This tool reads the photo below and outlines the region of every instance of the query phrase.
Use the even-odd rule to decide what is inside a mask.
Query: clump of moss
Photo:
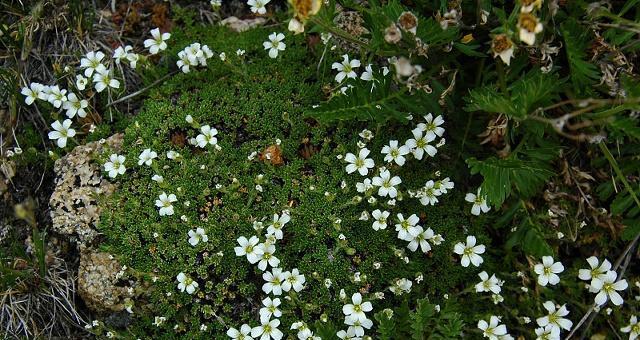
[[[303,117],[303,111],[320,100],[322,93],[315,66],[318,58],[301,37],[288,36],[286,49],[277,60],[267,58],[261,44],[270,32],[262,28],[236,35],[221,28],[200,28],[174,34],[176,52],[195,40],[227,55],[227,62],[212,59],[206,70],[176,76],[154,92],[132,124],[126,129],[123,154],[127,157],[128,172],[118,180],[121,189],[104,202],[100,230],[106,236],[105,247],[130,268],[129,274],[146,281],[145,293],[135,301],[133,312],[141,318],[129,331],[141,334],[175,334],[189,337],[222,336],[228,327],[242,324],[259,325],[258,311],[264,298],[262,272],[243,257],[234,256],[237,237],[257,235],[264,241],[264,232],[255,232],[253,222],[269,221],[274,214],[288,210],[292,220],[284,228],[284,239],[277,242],[275,255],[281,260],[280,267],[287,271],[297,267],[306,277],[306,289],[283,299],[280,329],[286,333],[292,323],[301,320],[311,325],[323,315],[339,327],[343,320],[339,290],[344,289],[348,296],[359,291],[374,303],[374,312],[397,304],[408,296],[397,297],[387,289],[396,278],[408,278],[415,282],[409,297],[448,293],[470,277],[452,255],[453,244],[463,239],[468,221],[462,194],[455,191],[443,196],[439,205],[426,207],[405,195],[391,210],[394,217],[397,213],[420,215],[423,226],[443,235],[446,240],[428,254],[408,251],[405,241],[397,240],[392,221],[386,230],[373,231],[370,221],[360,221],[361,212],[380,208],[381,203],[369,204],[366,198],[358,201],[355,184],[364,177],[347,174],[338,156],[357,150],[358,134],[366,124],[346,123],[325,127]],[[420,187],[439,170],[444,175],[451,170],[439,155],[426,161],[409,161],[399,173],[408,187]],[[377,164],[382,164],[381,147],[391,139],[406,140],[411,134],[406,125],[374,130],[375,137],[368,145]],[[219,151],[212,147],[203,149],[190,145],[188,140],[198,135],[197,124],[210,125],[218,130]],[[160,217],[154,202],[162,192],[176,194],[175,215]],[[182,271],[200,283],[194,295],[178,291],[176,275]],[[205,228],[209,240],[194,247],[188,243],[188,230]],[[160,155],[151,166],[137,166],[138,155],[148,147]],[[159,327],[152,325],[156,316],[166,317],[166,322]],[[168,151],[178,152],[181,157],[175,161],[165,157]],[[385,300],[374,300],[373,292],[385,292]],[[154,173],[164,177],[163,184],[152,181]],[[235,56],[236,49],[247,50],[243,58]],[[186,115],[192,115],[195,124],[186,123]],[[446,158],[447,146],[439,150]],[[420,282],[414,281],[420,273],[424,279]],[[353,278],[359,271],[360,281]]]

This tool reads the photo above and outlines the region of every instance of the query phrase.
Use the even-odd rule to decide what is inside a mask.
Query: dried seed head
[[[397,44],[402,38],[402,34],[400,30],[395,24],[391,24],[390,26],[385,29],[385,35],[384,37],[386,42],[390,44]]]
[[[414,34],[416,34],[417,31],[418,19],[413,13],[406,11],[402,13],[398,19],[398,24],[399,24],[401,28]]]

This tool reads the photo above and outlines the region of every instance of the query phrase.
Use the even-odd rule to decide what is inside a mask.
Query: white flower
[[[76,135],[76,131],[70,127],[72,123],[70,119],[65,119],[61,124],[60,121],[54,121],[51,126],[55,130],[49,132],[48,135],[49,139],[56,140],[57,147],[64,148],[67,143],[67,139]]]
[[[361,79],[365,81],[370,81],[374,80],[372,66],[371,68],[371,64],[369,64],[365,67],[365,71],[361,74],[360,80]]]
[[[345,340],[360,340],[363,338],[356,336],[355,329],[351,327],[349,327],[349,329],[347,331],[343,330],[341,330],[336,334],[340,339]]]
[[[435,205],[438,201],[438,196],[442,194],[437,188],[436,190],[436,183],[432,180],[430,180],[424,184],[426,185],[416,193],[416,197],[418,197],[422,205]]]
[[[412,239],[409,231],[415,227],[419,221],[417,214],[412,214],[409,218],[405,219],[401,213],[397,213],[398,222],[395,226],[395,230],[399,232],[397,236],[399,239],[410,241]]]
[[[475,287],[476,292],[491,292],[498,295],[501,291],[500,282],[494,274],[490,277],[488,275],[486,271],[482,271],[482,272],[478,274],[481,280]]]
[[[491,209],[487,204],[486,200],[486,196],[481,194],[481,188],[478,188],[477,194],[469,193],[466,194],[465,199],[468,202],[473,203],[471,211],[472,214],[478,216],[481,212],[486,213]]]
[[[177,279],[179,283],[178,288],[181,292],[185,292],[185,289],[188,294],[193,294],[198,287],[198,283],[182,272],[181,272],[177,275]]]
[[[120,88],[120,82],[112,77],[112,70],[105,69],[94,73],[93,78],[94,86],[97,92],[101,92],[110,87],[113,88]]]
[[[548,325],[539,328],[535,328],[536,340],[560,340],[560,330],[558,327],[554,327],[553,325],[548,324]]]
[[[349,325],[348,332],[353,332],[357,335],[356,336],[360,338],[364,336],[364,329],[370,329],[373,325],[373,321],[367,318],[363,320],[361,320],[353,318],[346,317],[345,320],[345,325]]]
[[[483,331],[483,337],[489,338],[491,340],[498,340],[498,338],[507,334],[507,330],[506,325],[500,324],[500,320],[497,316],[491,315],[489,322],[482,320],[479,321],[477,327]]]
[[[200,242],[205,242],[205,244],[208,240],[208,236],[206,234],[204,229],[200,227],[197,227],[195,231],[191,229],[188,233],[189,238],[188,242],[193,246],[195,246]]]
[[[133,47],[129,45],[125,45],[127,46],[120,46],[114,50],[113,59],[114,59],[116,64],[120,64],[121,62],[122,61],[127,59],[127,56],[129,52],[133,50]]]
[[[231,339],[236,340],[253,340],[253,338],[250,334],[252,329],[251,328],[248,324],[243,324],[240,328],[240,330],[237,329],[232,327],[228,329],[226,333]]]
[[[605,304],[609,298],[613,304],[617,306],[622,305],[624,301],[620,295],[617,291],[622,291],[628,289],[628,282],[624,279],[616,281],[617,273],[613,271],[608,271],[601,280],[594,280],[592,283],[592,288],[599,293],[595,296],[595,303],[601,306]]]
[[[638,338],[639,336],[640,338],[640,323],[638,323],[638,319],[637,316],[633,315],[634,316],[631,316],[629,325],[626,326],[620,329],[623,333],[630,333],[629,336],[629,340],[633,340]]]
[[[555,262],[551,256],[542,256],[542,263],[539,263],[534,266],[534,272],[539,275],[537,281],[541,286],[545,286],[548,284],[555,285],[560,282],[560,278],[557,274],[564,272],[564,267],[561,262]]]
[[[261,258],[263,254],[261,248],[257,247],[259,240],[257,236],[253,236],[249,239],[241,235],[237,240],[239,247],[235,247],[234,249],[236,256],[246,256],[247,260],[252,264],[257,263]]]
[[[129,61],[130,66],[133,70],[134,69],[137,67],[137,62],[139,61],[140,57],[140,55],[136,53],[128,53],[126,57],[127,61]]]
[[[164,181],[164,180],[163,176],[155,174],[152,176],[152,180],[157,182],[158,183],[163,183]]]
[[[99,72],[105,70],[106,68],[101,62],[105,55],[100,51],[94,52],[96,51],[89,51],[86,55],[81,61],[80,67],[84,69],[84,75],[87,77],[91,77],[95,70]]]
[[[387,225],[387,220],[390,214],[390,212],[386,211],[382,211],[378,209],[377,209],[372,212],[372,216],[374,219],[373,225],[372,226],[374,230],[386,229]]]
[[[125,169],[124,163],[126,159],[124,155],[110,154],[110,160],[104,164],[104,170],[109,173],[109,177],[114,178],[118,175],[123,175],[126,171],[126,167]]]
[[[283,237],[282,227],[284,227],[290,220],[290,216],[284,211],[281,216],[275,213],[273,217],[273,221],[267,229],[267,235],[274,235],[276,239],[282,239]]]
[[[353,79],[357,78],[357,73],[353,69],[358,67],[361,65],[359,60],[355,59],[350,61],[348,55],[344,54],[342,62],[334,62],[332,65],[332,69],[338,70],[338,74],[334,77],[336,82],[341,83],[345,78],[349,78]]]
[[[599,267],[599,260],[594,256],[587,258],[586,260],[590,266],[590,269],[580,269],[578,277],[582,280],[591,281],[590,289],[593,293],[595,291],[591,290],[594,281],[599,280],[601,281],[605,276],[605,275],[612,267],[610,262],[606,258]]]
[[[526,44],[532,46],[535,42],[536,38],[536,34],[542,32],[543,26],[535,16],[529,13],[521,13],[519,19],[517,26],[519,30],[519,39]]]
[[[304,283],[307,281],[304,275],[299,273],[299,269],[295,268],[290,272],[288,271],[284,273],[284,281],[282,284],[282,289],[287,292],[292,289],[297,292],[301,291],[304,287]]]
[[[410,237],[410,242],[407,247],[412,251],[415,252],[419,245],[423,253],[427,253],[432,249],[428,241],[434,237],[434,233],[432,229],[428,227],[425,231],[420,225],[415,227],[408,230]]]
[[[255,338],[260,337],[260,340],[268,340],[272,339],[277,340],[281,340],[284,334],[277,328],[280,324],[280,320],[275,319],[268,321],[269,320],[261,321],[261,325],[256,327],[252,328],[251,332],[251,336]]]
[[[271,1],[269,0],[248,0],[246,4],[250,6],[250,9],[252,13],[256,13],[262,15],[266,14],[266,8],[265,6]]]
[[[268,54],[272,58],[277,58],[279,51],[284,51],[287,45],[281,41],[285,38],[284,34],[274,32],[268,36],[268,41],[263,42],[263,46],[265,50],[269,50]],[[263,0],[248,0],[251,1],[265,1]]]
[[[366,178],[362,181],[364,182],[360,182],[356,183],[356,190],[360,193],[364,193],[370,189],[371,189],[374,187],[371,183],[371,179]]]
[[[81,118],[88,116],[85,110],[88,106],[88,101],[84,99],[80,100],[74,93],[69,93],[68,97],[66,102],[64,102],[63,107],[66,111],[67,117],[72,118],[77,114]]]
[[[152,39],[145,39],[144,44],[145,48],[148,48],[151,54],[156,54],[160,51],[166,50],[167,46],[165,41],[170,38],[171,34],[166,32],[161,34],[159,28],[156,28],[151,30]]]
[[[389,287],[390,291],[391,291],[398,296],[403,294],[408,293],[411,291],[412,283],[412,281],[405,278],[403,278],[395,280],[393,286]]]
[[[314,334],[309,328],[305,328],[301,330],[300,330],[297,335],[299,340],[321,340],[321,337],[317,336],[314,336]]]
[[[426,124],[424,123],[417,125],[426,132],[426,136],[430,139],[432,136],[434,140],[436,136],[441,137],[446,130],[440,126],[445,122],[441,115],[434,118],[431,112],[424,117]]]
[[[454,247],[454,252],[457,254],[462,256],[461,261],[461,265],[464,267],[468,267],[470,263],[477,267],[479,267],[483,262],[483,258],[478,254],[483,254],[485,251],[485,245],[476,245],[476,240],[475,236],[469,235],[466,239],[466,245],[461,242],[457,243]]]
[[[258,264],[258,268],[263,271],[265,271],[268,265],[274,268],[278,266],[280,262],[280,260],[272,254],[275,253],[276,249],[274,244],[260,243],[257,247],[256,252],[260,255],[260,260]]]
[[[393,161],[400,166],[403,166],[405,162],[405,155],[409,154],[410,150],[409,146],[403,145],[398,148],[398,140],[391,140],[388,145],[386,145],[382,148],[381,153],[387,155],[383,158],[387,162],[391,162]]]
[[[378,191],[378,195],[382,197],[388,196],[391,198],[397,197],[397,189],[394,187],[402,182],[399,176],[390,177],[392,176],[388,170],[384,170],[377,176],[372,179],[372,184],[379,187]]]
[[[81,75],[76,75],[76,85],[77,89],[81,91],[85,90],[86,86],[88,83],[88,79],[86,78]]]
[[[260,319],[261,323],[265,323],[269,321],[272,316],[278,318],[282,316],[282,312],[278,308],[279,305],[280,307],[281,301],[279,298],[271,299],[270,297],[266,297],[266,298],[262,300],[263,306],[259,311]]]
[[[47,99],[49,103],[51,103],[55,108],[59,108],[68,100],[66,95],[67,91],[66,89],[61,89],[56,85],[57,86],[53,86],[49,87]]]
[[[38,99],[42,90],[43,86],[42,84],[33,82],[35,83],[31,83],[29,87],[23,87],[21,91],[21,94],[25,96],[25,104],[30,105],[36,100],[34,99]]]
[[[262,289],[266,294],[271,293],[275,295],[282,295],[282,284],[285,279],[283,272],[282,274],[282,269],[273,267],[271,271],[267,271],[263,273],[263,279],[267,282],[263,284]]]
[[[201,134],[199,134],[196,138],[197,145],[201,148],[205,148],[208,144],[212,145],[216,145],[217,143],[217,138],[215,137],[218,133],[217,129],[213,128],[212,129],[209,125],[205,125],[201,127]]]
[[[372,310],[372,305],[370,301],[362,302],[362,297],[360,293],[354,293],[352,296],[352,304],[345,304],[342,309],[346,317],[345,319],[357,320],[362,322],[367,319],[365,312],[366,313]]]
[[[174,215],[174,211],[172,203],[177,201],[176,195],[174,194],[167,195],[164,191],[159,196],[159,198],[155,202],[156,207],[160,207],[159,212],[160,216],[170,215]]]
[[[566,307],[566,305],[562,305],[559,309],[556,310],[556,305],[551,301],[546,301],[542,306],[548,311],[548,315],[540,318],[536,319],[537,324],[541,327],[545,327],[549,325],[560,330],[561,328],[566,330],[570,330],[573,324],[570,320],[563,317],[569,314],[569,312]]]
[[[152,149],[145,149],[139,156],[138,166],[144,164],[148,166],[152,165],[153,159],[157,157],[157,153],[153,151],[150,150]]]
[[[437,152],[437,149],[429,143],[435,139],[435,135],[427,135],[423,136],[423,130],[420,128],[416,128],[412,130],[414,138],[407,140],[405,144],[410,150],[410,151],[414,156],[417,160],[421,160],[425,152],[430,156],[434,157]]]
[[[435,188],[440,191],[441,194],[446,194],[449,190],[454,188],[454,183],[450,181],[450,177],[447,177],[443,179],[436,182]]]
[[[362,176],[367,176],[369,168],[373,168],[375,165],[373,159],[367,157],[371,151],[366,148],[360,149],[357,157],[351,153],[347,153],[344,159],[349,163],[345,169],[349,175],[357,170]]]

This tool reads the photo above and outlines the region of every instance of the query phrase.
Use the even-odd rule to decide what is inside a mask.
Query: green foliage
[[[466,160],[472,174],[481,174],[484,180],[481,186],[481,191],[487,198],[489,204],[499,207],[514,191],[522,197],[529,197],[535,194],[545,182],[547,179],[555,174],[548,163],[528,156],[525,150],[520,158],[516,154],[512,154],[509,158],[503,159],[499,159],[495,157],[490,157],[484,160],[479,160],[473,157]]]
[[[431,303],[427,298],[417,299],[415,309],[410,309],[406,299],[400,307],[382,311],[375,314],[375,319],[379,322],[378,335],[380,339],[412,339],[416,340],[439,339],[459,339],[462,335],[463,329],[465,324],[462,319],[462,315],[451,308],[455,303],[450,301],[442,308],[438,305]]]
[[[564,40],[566,52],[570,68],[570,77],[576,92],[583,94],[591,93],[592,86],[600,77],[597,67],[591,62],[587,60],[586,52],[590,43],[589,31],[585,27],[580,25],[575,18],[569,18],[560,25],[561,30]]]

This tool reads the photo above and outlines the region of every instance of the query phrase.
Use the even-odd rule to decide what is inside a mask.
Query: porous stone
[[[81,254],[78,278],[78,292],[88,307],[95,311],[101,312],[108,311],[122,311],[124,307],[123,301],[129,296],[127,287],[117,285],[124,270],[123,266],[110,254],[89,249],[84,249]]]
[[[95,160],[95,156],[107,150],[111,152],[117,152],[122,146],[123,134],[116,134],[105,140],[90,143],[75,147],[73,151],[56,161],[54,167],[57,177],[55,182],[56,186],[49,202],[51,208],[52,228],[55,232],[77,238],[79,245],[83,246],[91,243],[98,233],[95,229],[99,221],[100,209],[97,203],[97,198],[101,195],[108,195],[115,190],[115,185],[101,176],[101,166]]]
[[[229,27],[232,30],[236,32],[243,32],[255,27],[262,25],[266,22],[266,19],[260,17],[251,19],[240,19],[234,16],[226,18],[220,22],[221,25]]]

